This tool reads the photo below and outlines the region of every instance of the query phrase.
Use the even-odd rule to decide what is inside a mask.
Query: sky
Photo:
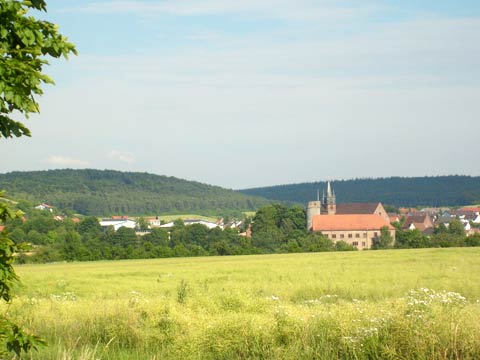
[[[44,71],[55,79],[56,86],[44,86],[44,96],[37,98],[42,112],[24,121],[33,133],[31,138],[0,139],[1,150],[0,172],[65,168],[91,168],[146,172],[177,177],[235,189],[312,181],[372,177],[441,175],[456,174],[480,176],[480,0],[295,0],[153,0],[149,1],[89,0],[47,0],[47,13],[33,13],[37,17],[59,24],[61,32],[75,44],[79,53],[68,60],[53,60]]]

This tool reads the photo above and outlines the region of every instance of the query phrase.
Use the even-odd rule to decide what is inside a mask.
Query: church
[[[330,181],[328,181],[326,194],[324,191],[321,201],[318,192],[316,201],[310,201],[307,206],[307,230],[314,232],[320,232],[334,242],[340,241],[344,241],[360,250],[366,249],[370,249],[375,238],[380,236],[381,228],[387,227],[393,239],[395,239],[395,229],[390,223],[388,215],[381,203],[352,203],[336,204],[336,197]]]

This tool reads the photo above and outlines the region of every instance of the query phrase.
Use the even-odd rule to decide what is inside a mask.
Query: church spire
[[[325,205],[326,211],[328,215],[334,215],[336,212],[336,201],[335,192],[333,189],[330,181],[328,181],[327,184],[327,192],[325,200]]]

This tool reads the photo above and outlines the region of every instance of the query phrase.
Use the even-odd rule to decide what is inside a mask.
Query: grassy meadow
[[[8,309],[9,316],[46,340],[49,345],[32,354],[34,359],[321,359],[480,359],[480,248],[459,248],[455,249],[434,249],[221,257],[187,258],[23,265],[15,267],[23,284],[17,291],[18,296]]]

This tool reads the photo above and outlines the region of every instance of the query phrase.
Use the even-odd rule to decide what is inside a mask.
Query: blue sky
[[[32,138],[7,140],[0,143],[0,150],[13,154],[0,164],[0,172],[54,168],[104,168],[157,173],[235,188],[340,178],[458,174],[479,175],[480,131],[480,1],[401,1],[251,0],[77,1],[48,1],[48,13],[36,15],[58,24],[61,30],[78,47],[79,55],[67,61],[53,61],[46,71],[56,79],[56,87],[46,87],[44,96],[39,99],[42,113],[26,121],[34,133]]]

